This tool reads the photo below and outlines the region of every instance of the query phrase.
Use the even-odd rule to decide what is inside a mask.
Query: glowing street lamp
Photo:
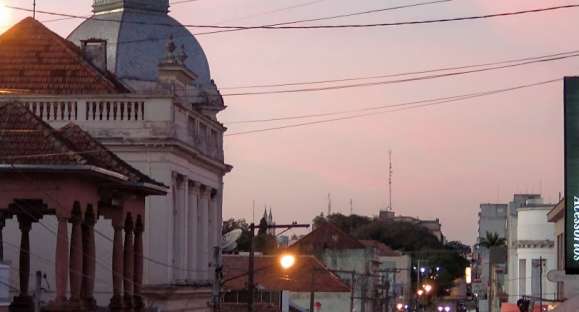
[[[422,296],[424,294],[424,290],[420,289],[417,291],[417,294],[418,296]]]
[[[404,305],[402,303],[398,303],[396,306],[397,310],[401,311],[403,309]]]
[[[428,293],[432,290],[432,286],[428,284],[424,284],[426,285],[423,285],[423,287],[426,292],[427,293]]]
[[[282,255],[280,259],[280,264],[282,268],[286,270],[290,268],[295,264],[296,260],[295,256],[294,255],[286,254],[287,255]]]

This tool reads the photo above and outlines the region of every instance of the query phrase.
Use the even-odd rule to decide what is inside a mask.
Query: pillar
[[[3,229],[5,225],[5,218],[6,218],[3,212],[0,212],[0,262],[3,262],[4,260],[3,240]]]
[[[178,174],[174,174],[173,187],[173,237],[172,241],[173,245],[173,261],[174,265],[173,270],[173,278],[175,283],[184,285],[186,277],[185,271],[186,263],[185,259],[187,254],[186,245],[186,223],[187,219],[185,214],[186,210],[185,192],[186,178],[182,175]]]
[[[74,305],[81,305],[81,289],[83,270],[83,257],[82,234],[82,218],[80,209],[74,209],[70,221],[72,225],[70,244],[70,261],[69,265],[70,289],[70,303]]]
[[[113,294],[110,303],[110,307],[111,311],[122,311],[123,307],[122,293],[123,273],[123,251],[122,232],[123,226],[121,222],[113,220],[113,227],[114,231],[113,242],[112,265]]]
[[[133,305],[135,312],[141,312],[144,308],[144,304],[141,293],[142,289],[143,273],[143,240],[144,224],[142,216],[138,216],[135,226],[134,235],[134,271],[133,284],[134,288],[133,291],[134,296]]]
[[[210,189],[207,187],[203,187],[199,197],[200,229],[198,233],[200,245],[199,251],[200,255],[199,260],[200,260],[199,267],[201,277],[203,281],[209,281],[209,241],[210,237],[209,226],[209,207]]]
[[[32,221],[30,217],[25,215],[18,215],[19,226],[21,233],[21,238],[19,260],[19,294],[13,300],[9,308],[10,312],[31,311],[35,310],[32,298],[28,293],[30,270],[30,248],[29,233],[31,229]]]
[[[86,308],[91,311],[96,310],[96,301],[94,298],[95,265],[96,259],[96,252],[94,228],[96,221],[96,216],[92,206],[88,205],[85,220],[82,226],[83,256],[83,274],[82,281],[81,296]]]
[[[207,250],[209,267],[208,277],[211,281],[214,276],[215,263],[214,254],[214,248],[217,244],[216,230],[217,226],[215,210],[215,193],[214,189],[210,188],[207,195],[208,215],[208,252]]]
[[[199,236],[197,232],[199,227],[198,222],[198,206],[199,184],[195,182],[191,182],[189,187],[188,214],[188,231],[187,235],[189,239],[187,259],[187,267],[188,271],[187,278],[190,284],[194,282],[198,279],[198,263],[197,259],[199,251],[198,246],[198,238]]]
[[[68,278],[69,256],[68,219],[64,217],[58,217],[58,225],[55,258],[55,281],[56,291],[55,304],[63,304],[66,300],[66,295]]]
[[[124,276],[124,300],[125,308],[131,308],[133,299],[133,284],[134,274],[133,276],[134,255],[133,236],[134,226],[133,221],[131,215],[128,215],[125,224],[125,232],[124,255],[124,264],[123,268]]]

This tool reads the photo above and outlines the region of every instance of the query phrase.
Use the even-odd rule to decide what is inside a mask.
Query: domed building
[[[223,178],[233,168],[224,161],[223,138],[226,129],[216,115],[225,108],[221,95],[211,78],[208,62],[201,46],[186,28],[168,15],[169,0],[94,0],[94,15],[75,29],[68,38],[73,44],[62,38],[32,18],[24,19],[0,36],[0,91],[10,95],[0,100],[16,99],[34,114],[54,127],[75,123],[130,165],[168,187],[168,195],[146,198],[146,221],[143,234],[143,289],[135,289],[129,284],[124,286],[125,297],[130,299],[134,292],[142,295],[148,305],[161,311],[211,311],[212,289],[221,259],[220,247],[222,222]],[[111,270],[112,264],[132,267],[131,259],[110,251],[110,241],[122,231],[130,234],[123,224],[104,224],[94,226],[99,234],[95,242],[99,266],[95,267],[94,296],[99,307],[109,305],[113,308],[120,304],[109,300],[110,284],[119,285],[118,273]],[[38,228],[31,235],[31,248],[44,258],[53,255],[54,237]],[[54,267],[41,261],[31,261],[31,270],[46,272],[48,280],[56,280]],[[124,254],[131,254],[133,244],[131,236],[125,235]],[[6,225],[7,240],[17,237],[18,228]],[[18,251],[14,250],[5,254],[7,260],[18,263]],[[140,311],[131,299],[123,304],[127,311]]]
[[[136,90],[148,89],[154,87],[158,78],[158,63],[166,56],[166,43],[169,38],[173,36],[176,47],[183,48],[188,57],[185,63],[186,67],[196,75],[196,83],[207,88],[213,88],[209,66],[204,51],[189,30],[180,23],[168,15],[169,9],[169,0],[95,0],[93,6],[94,15],[82,23],[69,35],[68,39],[81,47],[83,41],[94,39],[104,40],[106,47],[106,68],[122,81]]]

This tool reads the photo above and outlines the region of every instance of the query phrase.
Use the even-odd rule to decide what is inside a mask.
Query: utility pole
[[[254,280],[254,238],[255,224],[252,222],[250,225],[250,236],[249,240],[250,246],[249,257],[249,261],[248,292],[248,312],[254,312],[254,306],[253,308],[254,300],[254,287],[255,289]]]
[[[34,312],[40,312],[41,299],[42,287],[41,285],[42,281],[42,272],[40,271],[36,271],[35,277],[35,281],[34,302]]]
[[[213,289],[213,312],[220,312],[221,294],[221,289],[222,267],[222,263],[220,255],[220,247],[215,246],[213,255],[215,266],[214,278]]]
[[[542,285],[543,267],[543,259],[541,256],[539,259],[539,279],[540,297],[539,301],[540,311],[542,312],[543,310],[543,304],[542,306],[543,300],[543,289]]]
[[[355,287],[355,283],[356,273],[355,271],[351,271],[351,288],[350,307],[350,312],[354,312],[354,305]]]
[[[315,291],[314,286],[315,274],[316,270],[312,270],[311,284],[310,301],[310,312],[314,312],[315,300]]]

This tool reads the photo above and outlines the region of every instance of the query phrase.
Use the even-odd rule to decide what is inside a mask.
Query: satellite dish
[[[223,235],[222,251],[225,252],[233,252],[237,246],[237,240],[241,237],[242,233],[242,229],[235,229]]]

